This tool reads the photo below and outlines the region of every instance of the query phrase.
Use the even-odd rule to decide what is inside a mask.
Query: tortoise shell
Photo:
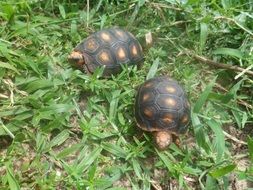
[[[83,56],[84,59],[83,64],[80,65],[83,70],[88,73],[93,73],[96,68],[99,67],[104,66],[104,71],[103,75],[107,76],[121,72],[122,68],[121,64],[122,65],[135,65],[140,66],[139,64],[143,61],[144,57],[143,56],[142,48],[140,44],[136,38],[129,32],[119,28],[111,28],[107,29],[104,29],[94,33],[80,43],[74,48],[74,52],[80,52]]]
[[[149,131],[168,131],[175,135],[178,135],[186,132],[190,119],[190,105],[185,93],[181,86],[178,83],[178,82],[170,78],[162,76],[150,79],[145,82],[139,87],[136,98],[135,105],[135,117],[139,127],[144,130]]]

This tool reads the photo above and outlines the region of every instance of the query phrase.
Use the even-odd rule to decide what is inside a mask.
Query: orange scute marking
[[[135,44],[132,48],[132,53],[135,57],[138,53],[137,48]]]
[[[102,34],[101,32],[101,36],[103,40],[107,41],[107,42],[111,40],[111,38],[109,34],[103,32]]]
[[[94,40],[90,40],[89,42],[88,40],[87,47],[87,48],[91,50],[95,50],[97,47],[97,45],[95,41]]]
[[[152,83],[150,82],[147,83],[143,86],[147,88],[152,86]]]
[[[104,52],[102,52],[99,56],[100,60],[102,60],[104,62],[109,62],[110,60],[108,53]]]
[[[166,98],[165,103],[167,104],[165,105],[172,106],[174,107],[176,105],[176,101],[174,99],[170,98]]]
[[[117,54],[119,55],[117,56],[121,59],[124,59],[126,56],[126,54],[123,48],[121,47],[120,47]]]
[[[148,109],[146,109],[145,108],[144,113],[147,117],[151,118],[153,115],[152,111]]]
[[[174,87],[168,86],[170,87],[166,87],[166,91],[169,93],[175,93],[176,89]]]
[[[182,119],[183,124],[184,123],[187,123],[188,121],[188,116],[186,114]]]
[[[173,122],[173,116],[169,114],[165,115],[165,116],[162,120],[166,123],[168,124]]]
[[[124,36],[123,32],[122,32],[118,30],[116,30],[116,32],[119,36],[124,37]]]
[[[150,98],[150,95],[148,94],[144,94],[143,97],[143,102],[144,102]]]

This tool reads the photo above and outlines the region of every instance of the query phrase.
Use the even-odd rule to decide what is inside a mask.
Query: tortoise
[[[190,104],[184,91],[177,81],[173,79],[166,76],[161,76],[149,79],[139,86],[135,101],[135,117],[137,122],[137,126],[143,130],[148,131],[153,133],[154,139],[158,149],[162,150],[166,149],[169,144],[175,139],[179,141],[178,136],[182,134],[186,133],[190,122]]]
[[[122,70],[122,65],[135,65],[140,66],[144,59],[142,48],[140,44],[136,38],[131,33],[127,31],[117,27],[112,27],[114,28],[103,29],[92,34],[85,39],[77,45],[68,57],[69,62],[75,65],[82,70],[88,74],[94,73],[95,69],[102,66],[104,67],[103,76],[109,76],[113,74],[119,74]]]

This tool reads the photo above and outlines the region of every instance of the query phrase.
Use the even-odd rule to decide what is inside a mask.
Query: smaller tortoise
[[[69,62],[75,65],[87,73],[91,74],[99,67],[104,66],[103,76],[108,76],[122,72],[122,65],[135,65],[140,66],[144,59],[141,45],[135,37],[131,33],[119,28],[114,28],[104,29],[94,33],[89,36],[76,46],[72,52],[68,57]]]
[[[164,150],[172,141],[172,135],[174,135],[173,137],[177,138],[179,134],[183,134],[187,131],[188,125],[190,121],[190,105],[185,93],[181,86],[177,83],[179,82],[167,77],[164,76],[160,77],[156,77],[148,80],[142,84],[139,88],[136,96],[135,105],[135,115],[138,127],[145,131],[152,132],[157,146],[160,150]]]

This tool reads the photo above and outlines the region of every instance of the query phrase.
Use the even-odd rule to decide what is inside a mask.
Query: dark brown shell
[[[126,65],[124,64],[131,65],[139,65],[144,59],[141,45],[137,40],[131,33],[126,31],[119,28],[111,28],[109,29],[104,29],[97,32],[91,35],[86,39],[81,42],[81,43],[77,45],[74,51],[79,51],[84,55],[85,61],[83,68],[86,72],[93,73],[96,68],[99,67],[104,66],[104,76],[109,76],[107,75],[115,74],[120,72],[122,68],[121,64]]]
[[[177,135],[186,132],[188,125],[190,121],[190,105],[187,99],[186,95],[184,91],[177,81],[167,77],[157,77],[148,80],[141,85],[138,90],[135,103],[135,114],[138,125],[142,129],[148,131],[169,131],[173,134]]]

